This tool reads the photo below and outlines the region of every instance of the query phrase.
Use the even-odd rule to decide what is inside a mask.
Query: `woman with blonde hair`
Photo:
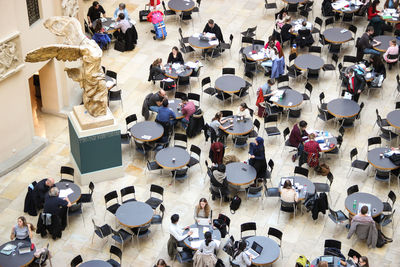
[[[27,222],[25,217],[24,216],[20,216],[17,220],[17,224],[13,227],[11,232],[10,239],[12,240],[16,239],[17,240],[24,240],[30,242],[33,236],[32,231],[36,230],[35,229],[35,228],[32,224]]]
[[[197,223],[202,219],[208,218],[209,219],[209,223],[211,223],[211,210],[206,198],[201,198],[199,201],[198,205],[196,205],[194,212],[194,218]]]

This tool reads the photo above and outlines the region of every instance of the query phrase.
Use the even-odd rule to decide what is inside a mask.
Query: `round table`
[[[278,100],[277,102],[272,102],[276,105],[285,108],[293,108],[300,105],[303,101],[303,97],[302,94],[297,91],[289,89],[285,89],[285,94],[283,98]]]
[[[15,248],[15,255],[9,254],[11,255],[5,255],[0,253],[0,266],[3,267],[8,267],[25,266],[29,265],[34,259],[34,254],[36,250],[36,248],[28,253],[23,254],[19,254],[18,250],[18,246],[17,248]],[[8,244],[12,244],[16,246],[20,243],[23,243],[24,246],[28,246],[32,245],[29,242],[21,240],[13,240],[15,241],[10,241],[0,246],[0,250],[1,250]]]
[[[114,26],[115,26],[116,21],[112,18],[107,17],[105,21],[103,22],[102,20],[102,25],[106,33],[112,33],[116,30]],[[93,29],[95,29],[97,22],[99,19],[101,20],[105,18],[99,18],[94,21],[92,25]],[[113,27],[110,26],[114,23]]]
[[[226,165],[226,175],[228,183],[229,183],[236,186],[242,186],[251,184],[256,179],[256,175],[257,173],[254,167],[248,164],[246,164],[242,162],[234,162]]]
[[[349,6],[345,8],[347,9],[342,8],[338,8],[335,3],[331,3],[333,11],[341,13],[353,13],[357,12],[360,8],[362,6],[358,5],[347,5]],[[349,3],[351,2],[349,1],[345,1]],[[342,2],[341,0],[340,2]]]
[[[137,123],[131,127],[130,131],[133,138],[140,141],[145,142],[149,142],[154,141],[162,137],[164,130],[163,126],[158,123],[151,121],[143,121],[145,122],[141,122]]]
[[[393,13],[389,14],[389,12],[384,12],[387,10],[383,9],[380,15],[381,19],[389,23],[399,23],[400,21],[399,12],[396,11],[393,15]],[[395,15],[397,16],[392,16]]]
[[[159,151],[156,155],[155,159],[158,164],[165,169],[176,170],[174,169],[179,169],[185,166],[189,163],[190,157],[189,153],[184,149],[179,147],[168,147]]]
[[[115,215],[120,224],[130,228],[134,228],[149,224],[154,214],[152,207],[146,203],[137,201],[131,201],[122,204],[116,211]]]
[[[315,133],[316,138],[321,137],[325,138],[324,139],[324,143],[319,143],[320,148],[322,153],[330,152],[330,151],[334,150],[337,144],[337,138],[335,137],[330,133],[328,133],[328,137],[325,136],[326,131],[314,131],[309,133]],[[330,146],[332,143],[333,145],[332,147],[328,146],[328,142]]]
[[[271,264],[278,260],[278,259],[280,255],[280,248],[277,242],[268,237],[264,236],[251,236],[246,239],[247,247],[251,247],[253,243],[253,242],[257,242],[259,245],[263,247],[263,249],[261,253],[257,258],[253,259],[252,260],[252,264],[255,265],[264,265]]]
[[[352,216],[356,215],[358,211],[358,205],[359,203],[363,203],[370,204],[371,206],[371,215],[372,217],[376,217],[380,215],[383,211],[383,204],[381,200],[377,197],[371,194],[367,193],[360,192],[356,192],[348,196],[345,200],[345,207]],[[354,200],[358,201],[357,202],[357,210],[353,209]]]
[[[321,57],[310,54],[304,54],[299,56],[295,59],[294,64],[296,67],[297,68],[301,70],[308,70],[306,69],[318,70],[322,68],[324,64],[324,60]]]
[[[352,34],[350,31],[343,28],[339,28],[335,27],[336,28],[330,28],[324,31],[323,34],[325,38],[325,40],[331,43],[339,44],[347,42],[353,39]],[[346,32],[341,32],[342,30],[346,30]]]
[[[168,77],[173,79],[177,79],[180,77],[186,77],[191,75],[193,71],[193,69],[184,65],[180,65],[184,67],[182,72],[178,73],[176,69],[171,67],[171,73],[169,70],[170,65],[168,64],[167,64],[163,67],[165,67],[165,71],[164,75]]]
[[[189,248],[193,250],[197,250],[199,248],[191,246],[193,245],[190,243],[193,241],[205,240],[204,235],[203,229],[205,228],[212,233],[212,239],[221,241],[221,234],[219,230],[217,229],[213,229],[213,227],[211,226],[205,226],[194,224],[189,226],[191,228],[184,231],[183,234],[185,234],[189,232],[189,230],[194,228],[198,228],[199,234],[199,238],[194,239],[190,237],[185,238],[183,241],[185,245]]]
[[[350,118],[355,116],[359,113],[360,109],[360,108],[359,104],[352,100],[342,98],[338,98],[331,101],[327,104],[327,111],[334,116],[338,118]]]
[[[182,114],[181,109],[180,103],[183,101],[180,99],[171,99],[173,100],[168,100],[169,104],[168,107],[175,113],[176,119],[181,119],[185,117],[186,116]]]
[[[392,40],[396,40],[398,46],[399,44],[400,46],[400,42],[396,37],[392,36],[382,35],[378,35],[380,36],[375,36],[373,39],[377,41],[381,42],[381,44],[376,46],[373,46],[374,49],[381,52],[386,52],[386,51],[389,47],[389,42]]]
[[[228,74],[220,77],[216,79],[215,84],[215,88],[226,93],[231,93],[229,94],[235,93],[240,91],[240,89],[245,87],[246,86],[246,82],[243,78],[233,75]]]
[[[111,267],[113,266],[109,263],[105,261],[101,260],[92,260],[90,261],[84,262],[79,265],[79,267]]]
[[[263,50],[264,46],[262,45],[254,44],[256,45],[251,45],[244,48],[243,50],[243,54],[245,54],[247,59],[247,60],[252,61],[265,61],[267,58],[265,53],[262,55],[264,55],[263,58],[258,59],[254,59],[250,56],[252,56],[252,51],[255,50],[257,54],[262,48]]]
[[[248,118],[243,120],[238,120],[240,119],[239,117],[235,115],[236,116],[229,116],[234,119],[232,123],[230,120],[225,122],[223,125],[225,127],[228,125],[233,124],[233,127],[228,128],[224,130],[223,131],[231,135],[245,135],[251,132],[253,128],[253,122],[252,120]]]
[[[68,198],[73,205],[75,203],[80,199],[81,195],[81,190],[79,186],[77,184],[68,182],[59,182],[54,185],[60,190],[64,190],[70,188],[74,191],[70,195],[69,193]]]
[[[286,177],[282,177],[281,179],[281,182],[279,187],[279,191],[282,187],[282,180],[283,182],[288,179],[293,179],[293,183],[292,186],[293,186],[297,183],[301,185],[303,185],[303,190],[300,190],[298,197],[299,200],[304,200],[306,197],[306,193],[313,195],[315,194],[315,187],[314,183],[307,178],[306,177],[298,176],[290,176]],[[308,186],[307,187],[307,192],[304,191],[304,185]]]
[[[189,44],[193,47],[201,49],[207,49],[216,47],[218,45],[210,45],[208,41],[204,41],[199,38],[201,37],[198,37],[190,36],[188,39]]]
[[[192,0],[170,0],[168,3],[168,7],[172,10],[176,12],[188,11],[192,10],[195,6],[195,2]]]
[[[367,159],[369,163],[377,169],[384,171],[388,171],[393,170],[399,168],[399,167],[392,163],[390,159],[385,157],[381,158],[380,155],[385,153],[391,150],[389,148],[379,147],[380,148],[375,148],[369,151],[368,150],[368,154]]]
[[[396,110],[389,112],[386,118],[389,124],[394,127],[398,129],[400,129],[400,110]]]

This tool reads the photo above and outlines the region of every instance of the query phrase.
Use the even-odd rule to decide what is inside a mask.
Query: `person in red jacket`
[[[378,0],[374,0],[371,5],[368,9],[368,20],[370,21],[368,25],[373,26],[375,36],[383,34],[382,33],[382,27],[384,26],[384,22],[379,15],[379,11],[377,9],[378,4],[379,6],[380,1]]]
[[[310,167],[315,167],[319,165],[319,152],[321,152],[320,146],[319,146],[318,142],[315,141],[315,134],[312,133],[308,135],[309,139],[309,141],[305,143],[304,147],[304,151],[308,153],[308,155],[307,162]]]
[[[294,125],[289,137],[289,142],[291,146],[299,148],[298,149],[298,153],[292,156],[293,163],[296,159],[302,152],[304,148],[303,141],[303,137],[308,135],[307,131],[306,133],[307,122],[303,120],[296,124]]]

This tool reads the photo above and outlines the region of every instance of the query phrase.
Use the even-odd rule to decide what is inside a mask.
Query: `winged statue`
[[[83,102],[85,107],[90,114],[95,117],[106,115],[107,109],[107,89],[105,81],[105,76],[101,68],[102,51],[95,41],[88,38],[83,34],[80,23],[76,18],[65,16],[56,16],[48,19],[44,22],[44,26],[55,35],[65,37],[65,44],[55,44],[43,46],[37,49],[28,52],[25,58],[25,62],[36,62],[45,61],[54,58],[63,61],[75,61],[81,59],[82,65],[78,68],[65,68],[68,77],[75,81],[80,83],[81,88],[83,88]]]

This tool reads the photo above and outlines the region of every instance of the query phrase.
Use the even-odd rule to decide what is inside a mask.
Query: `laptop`
[[[257,242],[253,242],[253,243],[251,247],[251,248],[246,250],[245,253],[250,256],[251,254],[253,257],[253,259],[257,258],[261,253],[263,249],[263,247],[259,244]]]
[[[319,260],[320,262],[323,261],[327,262],[329,267],[333,267],[334,265],[334,257],[332,256],[321,256]]]
[[[23,246],[19,247],[18,251],[20,255],[23,254],[25,254],[31,252],[30,246]]]
[[[208,226],[210,225],[209,220],[208,218],[198,218],[198,225],[204,226]]]

